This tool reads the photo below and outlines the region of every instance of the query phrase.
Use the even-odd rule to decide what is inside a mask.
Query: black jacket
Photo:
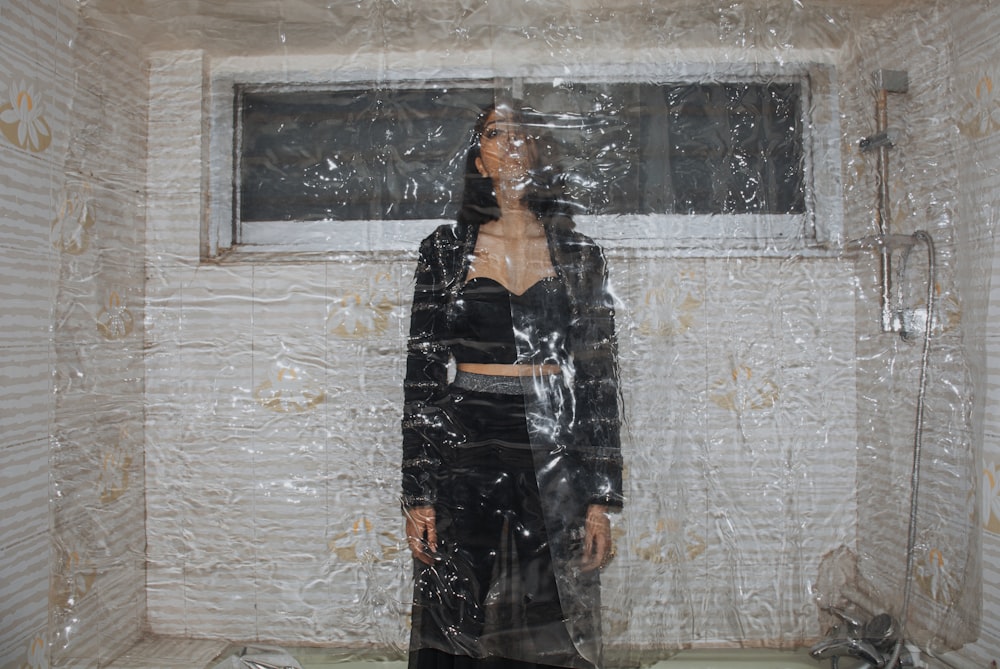
[[[567,442],[552,446],[567,449],[587,470],[589,502],[616,507],[623,505],[617,356],[613,298],[608,289],[606,264],[602,250],[594,241],[573,229],[570,219],[559,216],[544,221],[553,266],[569,297],[571,315],[566,346],[566,360],[559,361],[565,370],[572,370],[571,412],[562,431]],[[404,507],[431,505],[436,501],[435,472],[447,463],[446,449],[442,443],[437,403],[448,393],[447,367],[451,356],[451,309],[465,280],[478,232],[478,225],[449,224],[440,226],[421,243],[416,271],[404,389],[402,487]]]

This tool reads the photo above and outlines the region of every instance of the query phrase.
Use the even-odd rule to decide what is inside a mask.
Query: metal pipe
[[[875,148],[877,152],[877,197],[875,217],[877,235],[883,239],[890,233],[891,227],[890,194],[889,187],[889,150],[892,146],[892,142],[889,138],[888,119],[888,93],[906,93],[908,89],[908,76],[907,71],[879,69],[873,75],[876,87],[876,135],[861,141],[862,148]],[[891,251],[886,245],[880,251],[881,328],[883,332],[898,332],[901,328],[900,320],[895,311],[892,296],[892,262]]]
[[[883,238],[887,236],[890,227],[889,192],[888,174],[889,166],[888,147],[884,142],[877,147],[877,168],[876,172],[877,198],[875,217],[877,234]],[[887,245],[883,245],[879,253],[881,300],[881,326],[883,332],[895,332],[893,301],[891,297],[891,253]],[[887,132],[888,118],[887,105],[888,91],[882,87],[876,93],[876,136]]]

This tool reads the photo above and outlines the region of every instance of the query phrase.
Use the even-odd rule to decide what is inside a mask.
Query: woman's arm
[[[581,459],[591,473],[590,504],[619,509],[625,503],[622,491],[622,461],[620,435],[618,353],[615,325],[614,298],[609,287],[606,263],[599,247],[591,241],[587,253],[581,254],[578,313],[573,324],[574,388],[576,394],[578,449]]]
[[[443,332],[446,326],[446,289],[441,258],[437,255],[436,236],[430,236],[421,244],[414,280],[414,293],[411,313],[404,387],[404,402],[402,422],[402,505],[407,509],[432,506],[436,499],[436,474],[441,463],[438,448],[439,416],[432,402],[446,391],[449,352],[444,340]]]

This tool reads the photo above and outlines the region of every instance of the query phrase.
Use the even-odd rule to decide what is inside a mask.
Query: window
[[[821,249],[839,237],[838,172],[826,158],[837,143],[836,129],[816,121],[815,114],[836,118],[815,100],[824,69],[814,67],[795,72],[663,77],[638,81],[608,74],[570,81],[556,77],[440,79],[401,79],[376,85],[359,81],[299,84],[234,81],[227,90],[231,112],[229,175],[213,174],[216,182],[232,184],[229,199],[217,197],[212,210],[219,225],[219,247],[243,250],[410,250],[434,225],[454,220],[461,195],[461,178],[472,127],[481,109],[500,92],[528,111],[527,119],[552,148],[582,228],[613,245],[691,253],[733,252],[782,253]]]
[[[239,115],[236,181],[239,185],[238,220],[243,225],[271,221],[329,221],[334,228],[340,221],[454,219],[469,131],[482,108],[493,100],[493,89],[484,82],[463,82],[457,86],[438,84],[416,88],[301,90],[238,88],[236,105]]]
[[[727,83],[603,83],[524,86],[524,98],[529,108],[541,110],[542,129],[556,136],[562,165],[572,186],[573,199],[590,215],[748,214],[804,214],[805,187],[802,142],[802,96],[800,83],[751,82]]]

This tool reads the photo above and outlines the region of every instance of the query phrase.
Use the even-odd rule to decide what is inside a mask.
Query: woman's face
[[[534,164],[535,153],[533,144],[520,125],[514,120],[511,110],[501,107],[489,113],[480,140],[480,155],[476,160],[476,167],[483,176],[491,178],[498,185],[507,182],[524,182]]]

